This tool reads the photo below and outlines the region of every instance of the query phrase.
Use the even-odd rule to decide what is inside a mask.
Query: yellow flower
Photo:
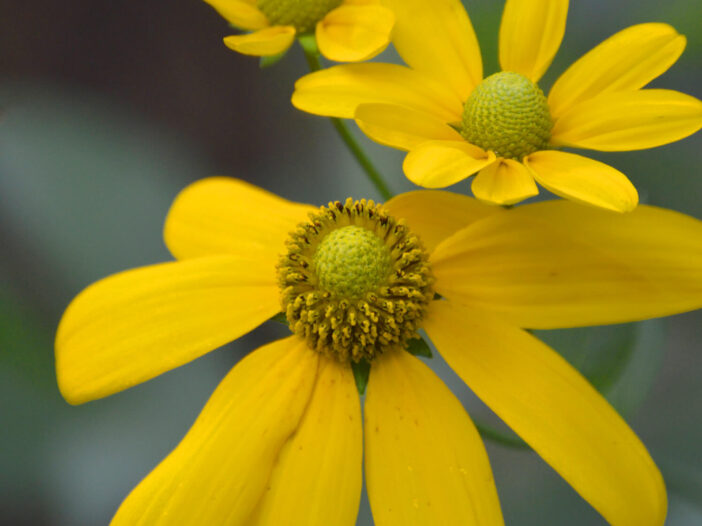
[[[315,114],[355,119],[362,130],[374,141],[409,152],[404,161],[405,175],[416,184],[430,188],[446,187],[477,173],[471,185],[476,198],[498,204],[512,204],[539,193],[534,180],[555,194],[573,200],[618,211],[631,211],[638,203],[638,193],[624,174],[605,164],[558,148],[569,147],[606,151],[647,149],[681,139],[702,128],[702,101],[673,90],[640,89],[667,70],[677,60],[685,46],[686,38],[664,23],[634,25],[609,38],[574,63],[555,83],[546,99],[537,83],[552,61],[564,36],[568,0],[506,0],[499,36],[499,59],[503,71],[484,78],[480,51],[470,20],[459,0],[383,0],[397,15],[392,43],[409,67],[380,63],[339,66],[303,77],[297,82],[292,101],[297,108]]]
[[[370,59],[385,49],[388,44],[394,21],[394,15],[389,9],[380,5],[380,0],[205,0],[233,25],[239,28],[252,31],[251,33],[226,37],[223,42],[230,48],[245,55],[272,56],[285,52],[292,44],[295,38],[314,31],[320,52],[331,60],[342,62],[354,62]]]
[[[606,400],[563,358],[521,327],[548,329],[632,321],[699,308],[702,304],[702,223],[681,214],[643,205],[624,217],[558,200],[507,210],[444,191],[418,191],[398,196],[381,206],[365,200],[319,208],[289,202],[236,179],[209,178],[189,186],[175,201],[165,223],[165,242],[177,261],[122,272],[91,285],[72,302],[61,321],[56,340],[57,377],[63,397],[75,404],[113,394],[192,360],[248,332],[283,309],[294,334],[258,349],[236,365],[221,383],[184,439],[128,496],[113,519],[112,525],[354,525],[361,493],[363,452],[367,487],[375,522],[378,526],[465,524],[499,525],[504,522],[483,441],[458,400],[427,366],[402,348],[420,327],[466,384],[613,525],[663,525],[667,504],[663,480],[644,446]],[[363,423],[350,360],[363,357],[371,362]]]

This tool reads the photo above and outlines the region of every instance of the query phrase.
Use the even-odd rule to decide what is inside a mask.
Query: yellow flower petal
[[[308,406],[296,432],[281,450],[264,494],[252,519],[245,524],[249,526],[279,526],[284,524],[312,526],[353,526],[356,522],[362,487],[362,434],[360,402],[351,368],[335,359],[320,356],[320,365],[315,387]]]
[[[255,2],[244,0],[204,0],[210,5],[224,18],[233,25],[240,28],[250,30],[257,30],[268,26],[268,21],[265,15],[256,6]]]
[[[481,170],[472,183],[471,189],[476,198],[488,202],[501,205],[513,204],[538,194],[538,189],[532,176],[523,164],[510,159],[500,159]]]
[[[316,37],[320,52],[329,59],[340,62],[356,62],[370,59],[384,50],[389,43],[394,20],[393,12],[379,5],[342,5],[328,13],[316,26]]]
[[[356,122],[363,132],[374,141],[384,145],[404,150],[410,150],[429,140],[443,140],[458,141],[462,140],[461,135],[445,122],[435,116],[406,107],[390,104],[363,104],[357,107],[355,115]]]
[[[575,154],[550,150],[533,153],[525,158],[524,162],[538,183],[557,195],[579,202],[620,212],[627,212],[633,210],[638,203],[638,194],[635,188],[625,175],[617,170],[603,163]]]
[[[65,399],[74,404],[106,396],[140,383],[192,360],[231,341],[248,332],[280,310],[274,260],[217,256],[181,262],[166,263],[119,273],[93,284],[76,297],[66,311],[59,325],[56,340],[56,365],[59,387]]]
[[[637,90],[665,72],[679,57],[685,48],[686,40],[684,36],[680,35],[670,25],[659,23],[648,23],[630,27],[617,33],[594,48],[573,64],[555,83],[548,96],[548,101],[552,116],[557,118],[578,103],[606,92]]]
[[[396,14],[396,22],[392,39],[395,48],[406,63],[415,70],[424,72],[451,88],[461,101],[465,101],[471,92],[482,80],[482,57],[476,36],[469,18],[460,0],[436,0],[429,2],[425,0],[383,0],[384,4],[391,8]]]
[[[432,141],[424,142],[409,152],[404,161],[403,166],[404,172],[409,179],[416,184],[428,188],[441,188],[455,184],[496,161],[493,152],[487,152],[476,146],[470,144],[462,140],[456,140]]]
[[[283,52],[291,46],[295,37],[296,31],[293,26],[273,26],[264,28],[252,33],[241,35],[234,35],[226,37],[223,40],[227,47],[242,54],[254,56],[272,56]]]
[[[223,177],[212,177],[191,184],[177,196],[167,216],[164,229],[164,236],[167,247],[176,258],[181,259],[218,254],[234,254],[246,257],[266,257],[275,260],[285,249],[284,244],[289,234],[299,223],[307,220],[307,214],[316,211],[315,207],[291,202],[241,180]]]
[[[293,105],[300,110],[319,115],[352,118],[358,106],[367,103],[395,104],[433,115],[447,122],[453,122],[461,119],[463,101],[455,97],[446,89],[420,73],[399,65],[376,63],[363,63],[336,66],[304,76],[296,82],[292,100]]]
[[[561,200],[519,206],[476,222],[445,240],[436,248],[431,257],[437,292],[447,298],[495,312],[521,328],[549,329],[620,323],[679,313],[702,307],[702,222],[676,212],[640,205],[631,213],[621,215]]]
[[[599,393],[572,367],[559,355],[537,339],[527,333],[475,310],[440,301],[435,304],[424,327],[440,353],[477,396],[516,432],[613,526],[662,526],[666,516],[667,500],[663,479],[644,446],[624,421]]]
[[[652,89],[629,92],[607,93],[580,103],[561,115],[555,123],[552,132],[552,144],[559,146],[569,146],[606,151],[619,151],[645,149],[677,141],[694,133],[702,127],[702,101],[677,91]]]
[[[559,48],[565,32],[568,4],[568,0],[507,0],[503,13],[499,34],[499,58],[502,71],[513,71],[521,74],[536,82],[541,78],[551,63]]]
[[[191,524],[245,526],[250,524],[249,519],[264,492],[281,450],[298,427],[312,392],[315,381],[319,355],[309,350],[304,342],[295,336],[264,346],[245,358],[224,378],[183,440],[130,494],[122,504],[110,526],[170,526],[174,524]]]
[[[446,386],[420,361],[404,351],[387,352],[372,363],[365,406],[366,481],[374,520],[377,526],[415,525],[428,526],[457,524],[495,526],[504,524],[489,462],[481,439],[463,407]]]
[[[417,234],[427,250],[431,252],[441,241],[460,229],[478,220],[496,213],[503,212],[501,208],[487,205],[467,196],[451,192],[441,191],[427,191],[421,190],[401,194],[388,201],[384,206],[395,218],[405,220],[412,231]]]

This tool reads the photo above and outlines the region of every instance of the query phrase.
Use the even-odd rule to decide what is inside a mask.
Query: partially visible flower
[[[639,150],[680,140],[702,128],[702,101],[674,90],[640,89],[667,70],[677,60],[685,46],[686,38],[664,23],[634,25],[614,35],[575,62],[556,82],[546,98],[537,83],[552,61],[564,37],[568,0],[506,0],[499,36],[499,60],[503,71],[484,78],[480,51],[470,20],[459,0],[383,0],[397,15],[392,43],[409,67],[379,63],[338,66],[303,77],[297,82],[292,101],[297,108],[315,114],[354,119],[373,141],[409,152],[403,165],[406,176],[416,184],[430,188],[446,187],[477,173],[471,191],[481,200],[499,204],[512,204],[539,193],[535,181],[561,197],[621,212],[632,210],[638,203],[637,191],[623,173],[605,164],[558,148],[569,147],[606,151]]]
[[[285,52],[297,37],[314,32],[320,52],[329,59],[340,62],[353,62],[367,60],[381,52],[388,46],[395,16],[389,9],[380,5],[380,0],[205,0],[234,26],[252,32],[247,34],[225,37],[224,42],[230,48],[245,55],[272,56]]]
[[[68,402],[80,403],[118,392],[192,360],[248,332],[283,309],[294,335],[256,349],[225,377],[184,439],[127,497],[112,522],[113,526],[258,525],[353,526],[361,495],[363,450],[367,488],[377,526],[470,524],[501,525],[503,521],[488,458],[475,427],[458,400],[427,366],[403,349],[422,327],[449,364],[478,396],[614,526],[661,526],[668,506],[662,477],[643,445],[606,400],[564,359],[521,327],[545,329],[626,322],[702,307],[702,222],[674,212],[643,206],[625,217],[554,200],[507,210],[452,193],[421,191],[402,195],[381,206],[365,200],[319,208],[292,203],[235,179],[212,178],[191,185],[175,200],[165,224],[165,242],[178,261],[118,273],[87,288],[69,306],[59,326],[56,343],[58,385]],[[362,358],[371,362],[363,425],[351,364]]]

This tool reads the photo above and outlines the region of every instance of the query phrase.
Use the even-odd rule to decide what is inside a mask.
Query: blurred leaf
[[[289,48],[284,51],[278,54],[270,56],[264,56],[260,58],[259,62],[259,66],[262,70],[270,67],[278,63],[281,59],[285,57]]]
[[[641,404],[650,390],[662,363],[664,336],[663,322],[659,319],[644,322],[609,326],[547,331],[534,331],[534,334],[556,350],[575,367],[624,415],[629,415]]]

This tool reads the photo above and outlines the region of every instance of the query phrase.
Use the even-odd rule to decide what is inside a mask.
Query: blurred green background
[[[126,493],[177,444],[220,379],[241,356],[284,331],[272,322],[223,349],[126,392],[78,407],[68,406],[58,394],[53,369],[53,334],[64,307],[85,285],[116,271],[169,259],[161,239],[162,223],[171,200],[184,185],[208,175],[223,174],[245,179],[291,199],[321,204],[331,199],[377,196],[325,120],[296,112],[288,102],[294,80],[306,70],[298,48],[275,67],[260,71],[257,60],[229,52],[220,41],[229,29],[210,7],[197,0],[183,2],[121,1],[106,3],[40,0],[33,2],[4,2],[0,24],[0,431],[0,525],[105,525]],[[632,326],[556,332],[541,335],[597,382],[614,369],[620,374],[605,390],[646,444],[666,477],[670,498],[669,526],[702,525],[702,328],[702,315],[698,312]],[[572,2],[565,41],[542,85],[546,89],[571,62],[606,37],[630,24],[651,21],[669,22],[689,38],[687,50],[672,70],[652,84],[702,97],[702,3],[698,0],[592,0]],[[507,525],[569,524],[578,526],[606,524],[534,453],[487,444]],[[702,133],[675,144],[643,152],[593,155],[628,173],[646,203],[672,208],[702,219]],[[468,0],[467,5],[483,49],[486,73],[497,71],[497,29],[503,3],[492,0]],[[401,153],[362,140],[398,192],[413,188],[401,174]],[[485,422],[494,419],[437,357],[431,361],[472,413]],[[358,524],[373,524],[364,498]],[[465,182],[453,190],[467,193]],[[392,51],[380,58],[394,60]]]

